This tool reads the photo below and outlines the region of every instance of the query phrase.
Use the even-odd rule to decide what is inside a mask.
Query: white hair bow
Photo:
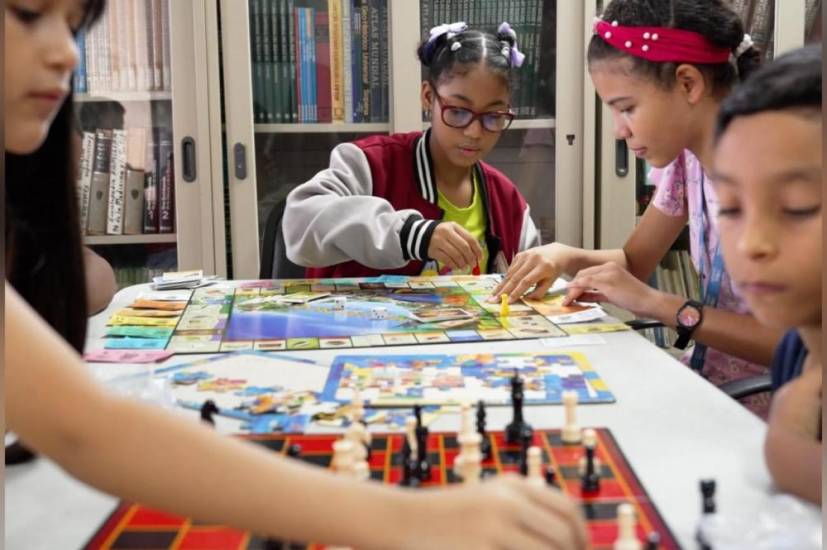
[[[518,50],[516,33],[512,28],[508,22],[502,22],[498,28],[498,34],[507,34],[513,39],[514,45],[510,47],[510,52],[509,56],[512,67],[520,67],[523,63],[526,55]]]

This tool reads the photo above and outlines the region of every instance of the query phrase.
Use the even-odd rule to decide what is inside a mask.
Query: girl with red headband
[[[560,274],[573,276],[566,299],[608,301],[641,317],[656,319],[679,332],[675,346],[684,349],[692,338],[696,345],[683,356],[685,361],[715,384],[766,372],[781,332],[760,325],[750,313],[744,300],[734,292],[721,258],[715,221],[717,203],[708,173],[711,162],[713,130],[720,104],[733,86],[758,66],[760,57],[737,15],[721,0],[613,0],[595,23],[588,51],[589,70],[598,95],[612,110],[616,138],[625,140],[631,151],[654,167],[648,176],[657,186],[655,197],[621,250],[586,250],[554,243],[518,254],[501,284],[495,289],[494,298],[506,293],[514,301],[536,284],[529,297],[541,297]],[[645,283],[688,222],[692,258],[701,279],[702,303],[656,290]],[[749,407],[760,414],[766,413],[767,397],[750,398]]]

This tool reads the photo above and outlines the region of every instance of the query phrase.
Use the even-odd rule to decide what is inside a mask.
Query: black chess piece
[[[645,550],[657,550],[659,549],[661,542],[660,534],[654,531],[648,534],[646,539],[646,543]]]
[[[581,487],[584,492],[593,492],[599,490],[600,478],[595,466],[595,451],[593,447],[585,446],[586,458],[585,471],[581,480]]]
[[[553,466],[547,464],[545,471],[545,480],[547,485],[550,486],[559,487],[557,480],[557,476],[556,471]]]
[[[533,435],[533,429],[523,418],[523,401],[524,397],[523,390],[523,381],[516,369],[511,380],[511,393],[513,412],[513,421],[506,427],[505,434],[507,443],[513,444],[520,442],[526,437],[531,438]]]
[[[302,447],[298,444],[292,444],[288,446],[287,452],[287,456],[294,458],[297,458],[301,456]]]
[[[416,476],[420,481],[427,481],[431,479],[431,466],[427,454],[428,428],[423,425],[422,420],[422,411],[420,405],[415,405],[414,411],[417,422],[415,433],[417,441]]]
[[[716,489],[716,483],[714,479],[706,479],[700,481],[700,488],[702,496],[702,512],[704,516],[710,515],[716,513],[716,506],[714,498]],[[711,546],[704,536],[699,526],[696,536],[697,541],[701,550],[712,550]]]
[[[481,399],[477,405],[477,430],[481,438],[480,450],[484,460],[490,459],[492,451],[491,444],[486,433],[486,412],[484,403]]]
[[[214,415],[220,413],[219,409],[213,400],[206,400],[203,404],[200,410],[200,416],[203,421],[213,426],[216,424],[213,418]]]

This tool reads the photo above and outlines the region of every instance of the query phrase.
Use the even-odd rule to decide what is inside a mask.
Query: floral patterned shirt
[[[690,253],[696,271],[701,274],[701,289],[705,288],[719,240],[715,224],[718,208],[718,203],[713,187],[700,162],[690,151],[684,150],[672,163],[663,168],[653,168],[649,173],[649,180],[657,186],[651,205],[668,216],[687,216],[689,221]],[[716,385],[744,377],[768,373],[768,368],[725,354],[709,347],[706,353],[703,373],[709,381]],[[749,312],[748,304],[736,293],[728,274],[724,271],[717,305],[719,309],[744,314]],[[759,396],[747,401],[747,406],[761,416],[765,416],[768,397]],[[681,358],[688,365],[692,351],[691,347]],[[701,232],[703,232],[705,246],[701,249]],[[703,185],[703,197],[701,191]]]

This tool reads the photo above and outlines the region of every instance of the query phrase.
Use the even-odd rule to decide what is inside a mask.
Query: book
[[[302,38],[304,34],[304,27],[302,23],[302,8],[298,7],[293,9],[293,37],[295,56],[295,65],[294,69],[296,77],[295,87],[296,91],[297,107],[297,122],[301,123],[305,121],[305,105],[306,97],[304,73],[304,53],[302,49]]]
[[[259,13],[261,37],[261,45],[262,59],[261,71],[263,79],[261,98],[261,103],[263,110],[263,118],[265,123],[273,123],[277,122],[275,115],[275,98],[274,63],[272,44],[274,37],[271,27],[272,20],[270,12],[272,5],[268,0],[261,0],[259,8]]]
[[[76,45],[78,49],[79,59],[78,65],[75,71],[73,79],[73,89],[75,93],[84,93],[87,91],[86,82],[86,31],[81,28],[76,37]]]
[[[287,122],[286,112],[283,107],[283,103],[282,98],[285,81],[281,78],[280,69],[281,59],[280,50],[279,9],[276,0],[268,0],[269,7],[270,29],[269,45],[271,52],[272,63],[269,68],[272,74],[273,88],[269,98],[274,122],[279,123]]]
[[[379,5],[378,8],[379,15],[378,19],[379,27],[379,67],[378,80],[380,105],[379,112],[378,121],[383,122],[389,121],[390,100],[389,91],[389,52],[390,48],[389,39],[389,34],[388,7],[387,0],[378,0]]]
[[[332,122],[341,122],[345,120],[344,111],[345,105],[343,88],[344,84],[343,66],[344,62],[343,41],[343,33],[342,0],[328,0],[329,43],[331,104],[332,108],[331,118]]]
[[[142,0],[144,12],[144,18],[145,22],[144,31],[146,34],[144,48],[146,59],[146,72],[147,90],[156,90],[160,83],[156,79],[154,46],[155,40],[154,33],[155,31],[153,21],[153,4],[152,0]]]
[[[351,19],[352,38],[351,53],[352,60],[351,65],[351,73],[352,77],[351,90],[352,102],[353,106],[352,113],[352,122],[363,122],[362,86],[362,61],[361,6],[363,0],[351,0],[352,4]]]
[[[370,0],[360,0],[360,19],[361,59],[361,86],[362,90],[361,101],[361,121],[369,123],[372,105],[370,73],[370,50],[371,46],[370,23]]]
[[[262,44],[263,38],[261,10],[261,2],[264,0],[249,0],[250,51],[252,55],[253,101],[254,123],[265,123],[263,99],[264,89],[263,62],[263,48]]]
[[[147,141],[145,128],[128,128],[127,133],[126,162],[126,173],[123,204],[123,234],[141,234],[143,227],[145,169]]]
[[[164,90],[168,89],[165,85],[168,78],[165,74],[164,44],[168,37],[165,37],[163,19],[168,16],[168,12],[163,11],[165,7],[161,0],[150,0],[151,4],[152,16],[151,20],[153,41],[152,44],[154,81],[156,90]],[[169,69],[168,63],[165,69]]]
[[[330,50],[330,37],[329,14],[326,9],[315,9],[315,53],[314,57],[315,63],[315,73],[316,105],[314,122],[325,123],[332,123],[332,84]]]
[[[284,21],[285,21],[287,48],[289,52],[289,62],[287,68],[287,73],[290,77],[289,95],[290,99],[290,109],[291,117],[290,121],[294,123],[299,122],[299,107],[297,61],[296,42],[297,44],[296,29],[293,16],[294,10],[294,0],[282,0],[284,3]]]
[[[95,132],[83,132],[77,182],[77,192],[79,204],[79,213],[81,233],[85,233],[87,225],[90,202],[90,194],[95,152]]]
[[[147,28],[149,25],[149,21],[146,17],[146,8],[147,0],[131,0],[132,6],[131,28],[134,33],[134,45],[129,46],[134,49],[133,61],[135,68],[135,89],[143,91],[148,91],[153,89],[149,79],[150,75],[150,71],[148,51],[148,37]]]
[[[144,208],[143,219],[143,233],[148,234],[158,233],[159,226],[158,221],[158,180],[160,156],[157,129],[154,129],[147,134],[147,144],[145,150]]]
[[[349,123],[353,123],[353,69],[352,65],[353,53],[352,4],[351,0],[340,0],[342,8],[341,13],[341,33],[342,69],[342,85],[341,89],[343,97],[343,120]]]
[[[380,60],[382,49],[380,30],[380,22],[379,5],[382,0],[370,0],[369,9],[369,53],[368,57],[369,63],[368,89],[370,94],[369,115],[367,119],[371,122],[379,122],[381,118],[381,107]]]
[[[108,189],[110,178],[110,165],[112,130],[104,129],[97,129],[95,136],[95,143],[92,178],[91,176],[89,207],[87,223],[87,235],[102,235],[106,233],[108,205]]]
[[[106,233],[112,235],[119,235],[123,233],[123,213],[126,172],[126,130],[116,129],[112,131],[110,163],[110,175]]]
[[[170,34],[169,7],[169,0],[161,0],[161,15],[160,19],[161,23],[161,40],[162,62],[162,80],[163,84],[162,89],[167,91],[171,90],[171,77],[170,44],[169,46]]]
[[[159,137],[159,147],[158,151],[160,163],[158,167],[158,183],[159,233],[174,233],[174,173],[172,143],[172,138],[168,130],[161,129]]]

